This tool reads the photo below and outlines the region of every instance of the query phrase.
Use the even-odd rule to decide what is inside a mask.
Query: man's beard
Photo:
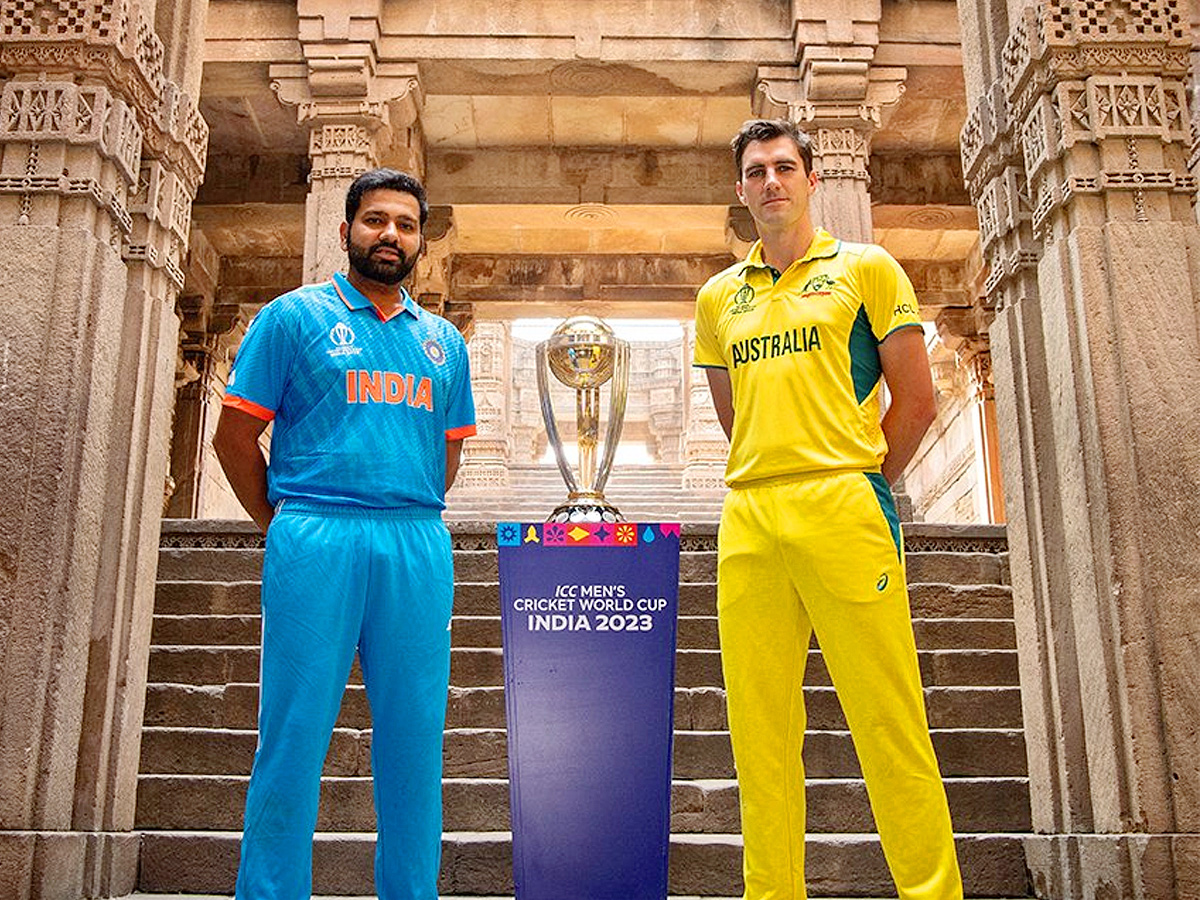
[[[350,266],[362,277],[386,285],[395,285],[404,280],[416,264],[417,254],[407,258],[399,245],[378,243],[367,249],[348,240],[348,254]],[[400,258],[394,260],[376,256],[375,251],[387,246],[395,251]]]

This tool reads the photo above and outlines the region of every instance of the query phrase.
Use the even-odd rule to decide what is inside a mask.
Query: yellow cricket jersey
[[[762,480],[834,469],[878,470],[888,448],[881,429],[879,392],[882,375],[878,344],[895,329],[922,324],[912,284],[896,260],[879,246],[839,241],[820,228],[806,254],[778,276],[762,259],[761,243],[756,243],[746,258],[714,276],[700,289],[697,297],[695,366],[727,368],[730,376],[735,417],[725,480],[733,487],[744,487]]]

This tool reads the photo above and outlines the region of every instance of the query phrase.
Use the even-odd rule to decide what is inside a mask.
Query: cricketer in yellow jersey
[[[808,202],[818,183],[809,138],[786,120],[752,120],[733,138],[738,196],[755,220],[760,238],[745,259],[708,280],[697,297],[695,364],[705,368],[720,422],[731,443],[726,479],[730,486],[719,531],[718,616],[730,727],[739,783],[744,844],[745,900],[801,900],[807,896],[804,876],[805,784],[801,753],[806,721],[802,685],[810,637],[815,632],[851,731],[886,858],[901,900],[960,900],[962,889],[946,797],[930,739],[909,608],[900,528],[889,483],[901,474],[935,415],[931,376],[912,285],[893,258],[877,246],[842,242],[813,226]],[[892,397],[885,416],[879,419],[882,382]]]

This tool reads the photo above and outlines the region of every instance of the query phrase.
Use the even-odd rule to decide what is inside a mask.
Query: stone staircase
[[[718,521],[726,488],[684,491],[682,487],[683,467],[650,466],[625,466],[615,468],[606,486],[605,495],[629,521],[702,523]],[[506,486],[485,489],[456,486],[448,495],[445,517],[448,522],[483,521],[544,521],[551,511],[566,500],[567,490],[558,470],[554,465],[514,466],[509,469],[509,482]]]
[[[170,893],[231,893],[235,877],[243,800],[256,741],[259,539],[247,523],[167,520],[163,527],[136,817],[143,838],[140,891]],[[1021,835],[1031,828],[1005,541],[1002,528],[912,525],[906,534],[914,616],[934,740],[948,788],[968,897],[1029,897]],[[451,693],[445,745],[445,826],[442,894],[459,896],[511,896],[512,886],[496,555],[491,528],[453,524],[457,589]],[[682,562],[670,875],[672,895],[733,898],[742,892],[737,792],[726,724],[715,621],[715,527],[700,525],[684,528]],[[851,741],[818,652],[814,650],[806,681],[810,725],[805,747],[809,804],[808,879],[812,896],[895,896],[876,837]],[[357,667],[344,700],[325,769],[314,866],[316,894],[372,895],[373,817],[369,779],[370,721]]]

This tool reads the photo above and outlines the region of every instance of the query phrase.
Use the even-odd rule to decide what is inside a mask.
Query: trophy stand
[[[610,327],[600,319],[589,316],[577,316],[565,320],[550,337],[536,347],[539,395],[549,442],[568,490],[567,500],[553,511],[547,521],[560,523],[575,522],[624,522],[620,511],[605,499],[603,491],[611,471],[623,422],[628,393],[629,343],[617,338]],[[566,457],[551,398],[547,371],[552,372],[559,382],[575,390],[577,435],[579,455],[577,478]],[[601,389],[606,383],[610,388],[609,417],[601,448],[600,425]]]

